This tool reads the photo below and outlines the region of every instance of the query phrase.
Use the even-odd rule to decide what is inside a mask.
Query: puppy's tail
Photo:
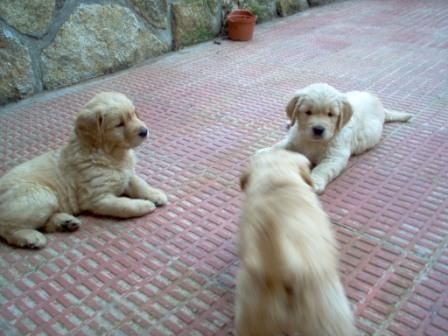
[[[385,113],[385,122],[389,122],[398,121],[404,122],[409,121],[412,117],[412,115],[408,113],[402,112],[397,111],[388,109],[384,109]]]

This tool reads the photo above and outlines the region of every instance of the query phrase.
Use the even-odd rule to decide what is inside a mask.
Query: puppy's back
[[[338,266],[337,247],[329,219],[323,210],[317,197],[312,190],[303,180],[285,172],[281,174],[277,171],[274,175],[257,180],[246,190],[247,198],[243,205],[240,233],[240,238],[243,242],[240,249],[242,262],[255,283],[261,284],[262,293],[257,304],[271,310],[266,316],[272,316],[274,323],[278,323],[281,331],[301,331],[303,335],[324,336],[345,336],[354,335],[352,314],[338,275]]]
[[[261,262],[266,262],[273,258],[282,259],[274,262],[292,266],[293,270],[301,269],[301,273],[309,273],[314,274],[322,272],[328,273],[328,270],[337,264],[337,253],[336,242],[327,216],[321,207],[318,198],[311,189],[303,181],[299,182],[295,179],[289,179],[285,175],[278,178],[274,177],[264,191],[261,182],[257,183],[257,189],[247,190],[247,198],[243,204],[240,235],[242,240],[251,239],[257,243],[248,245],[255,250],[250,254],[266,254],[266,258],[261,258]],[[319,254],[322,260],[318,263],[314,263],[313,257],[316,253],[316,248],[320,249]]]

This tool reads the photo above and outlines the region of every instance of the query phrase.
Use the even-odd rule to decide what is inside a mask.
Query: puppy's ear
[[[340,104],[341,108],[341,112],[338,118],[337,123],[337,131],[339,131],[348,123],[351,118],[353,114],[352,106],[351,105],[345,97],[341,100]]]
[[[249,173],[250,172],[246,171],[245,172],[244,171],[240,177],[240,189],[244,191],[247,185],[249,178]]]
[[[104,115],[100,110],[96,110],[96,111],[85,108],[79,112],[75,122],[75,132],[79,139],[84,142],[90,145],[94,146],[98,145],[101,140],[104,120]]]
[[[310,172],[310,168],[311,164],[309,160],[304,156],[299,154],[297,154],[296,163],[297,164],[299,169],[299,173],[302,179],[309,185],[313,188],[313,183]]]
[[[313,182],[311,177],[310,170],[308,167],[300,166],[299,171],[302,178],[307,184],[313,188],[314,188]]]
[[[297,115],[301,97],[301,94],[296,94],[288,103],[286,107],[286,114],[290,121],[288,128],[289,128],[293,126],[296,120]]]

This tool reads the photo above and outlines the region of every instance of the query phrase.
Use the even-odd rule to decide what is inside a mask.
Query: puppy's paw
[[[320,195],[321,194],[324,192],[326,185],[325,180],[318,176],[312,174],[311,177],[313,183],[313,187],[316,193]]]
[[[70,214],[66,213],[55,213],[49,220],[44,227],[44,232],[72,232],[78,229],[81,225],[81,221],[77,218]]]
[[[34,249],[42,248],[46,245],[47,241],[44,235],[36,230],[25,229],[23,230],[19,230],[15,232],[11,233],[9,237],[7,237],[7,241],[12,245],[18,246],[18,247]]]
[[[146,200],[135,200],[137,207],[136,214],[134,215],[141,216],[147,214],[154,211],[156,209],[156,205],[152,201]]]
[[[164,205],[168,202],[168,198],[166,194],[162,191],[158,189],[154,189],[150,198],[151,201],[158,207]]]
[[[325,189],[325,187],[321,185],[319,185],[315,183],[314,184],[314,188],[315,192],[319,195],[323,193]]]
[[[81,221],[75,217],[66,220],[61,223],[61,228],[63,231],[67,231],[72,232],[78,230],[81,224]]]

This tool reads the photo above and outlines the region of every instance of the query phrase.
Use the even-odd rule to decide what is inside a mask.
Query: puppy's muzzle
[[[146,138],[148,134],[148,129],[143,127],[139,130],[139,131],[138,135],[143,138]]]
[[[323,137],[325,130],[325,128],[319,125],[318,126],[314,126],[313,125],[312,130],[314,137],[318,138]]]

